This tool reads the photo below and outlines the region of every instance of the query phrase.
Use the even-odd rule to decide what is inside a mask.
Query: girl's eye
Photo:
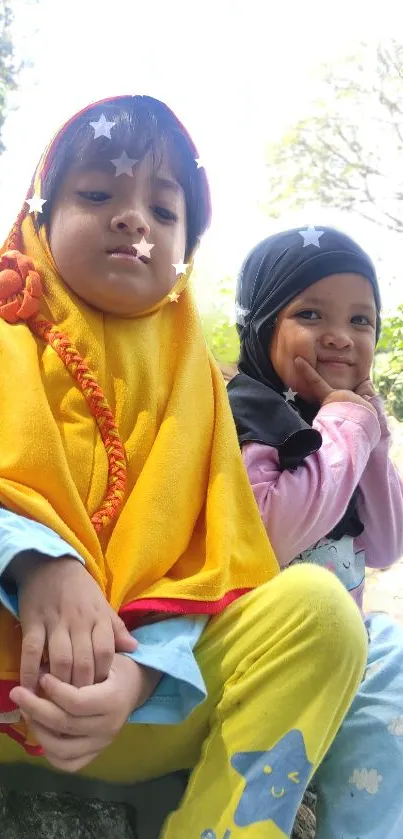
[[[300,317],[307,320],[314,320],[319,319],[319,316],[317,312],[313,310],[304,310],[302,311],[297,313],[297,317]]]
[[[157,217],[161,220],[168,222],[174,222],[178,221],[177,215],[172,211],[164,207],[158,206],[154,206],[153,211]]]
[[[77,193],[79,196],[94,203],[101,203],[107,200],[111,197],[108,193],[100,191],[82,191]]]
[[[352,322],[357,324],[358,325],[371,325],[369,318],[365,316],[359,315],[355,316],[353,316],[352,321]]]

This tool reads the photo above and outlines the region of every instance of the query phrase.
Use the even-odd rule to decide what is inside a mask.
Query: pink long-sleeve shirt
[[[295,560],[318,562],[336,573],[346,585],[358,605],[362,608],[365,565],[385,569],[403,555],[403,483],[389,457],[391,437],[380,398],[373,398],[371,402],[377,410],[376,417],[369,408],[354,403],[336,402],[321,407],[312,425],[321,432],[323,442],[319,451],[308,456],[295,471],[280,471],[277,449],[258,443],[246,443],[242,448],[244,460],[264,524],[281,567],[285,567]],[[357,538],[345,537],[338,541],[325,538],[345,513],[350,498],[358,484],[360,490],[357,506],[359,516],[364,526],[363,534]]]

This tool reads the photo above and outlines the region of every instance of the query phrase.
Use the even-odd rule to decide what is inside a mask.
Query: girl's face
[[[65,283],[84,301],[102,311],[130,317],[147,310],[169,293],[176,281],[176,274],[173,264],[183,262],[186,244],[186,215],[184,194],[164,160],[156,171],[153,167],[151,159],[147,156],[133,168],[133,176],[123,174],[116,177],[114,165],[109,164],[104,168],[73,168],[67,173],[52,207],[49,238],[51,251],[58,270]],[[122,252],[139,243],[143,237],[153,246],[149,259]]]
[[[370,282],[363,275],[347,273],[329,276],[313,284],[291,301],[279,314],[270,347],[270,358],[277,374],[286,385],[298,390],[294,361],[297,356],[305,358],[332,388],[353,390],[370,375],[376,340],[376,308]]]

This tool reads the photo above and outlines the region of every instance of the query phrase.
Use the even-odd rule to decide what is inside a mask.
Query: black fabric
[[[320,433],[309,425],[290,405],[285,403],[284,398],[263,383],[251,378],[245,374],[238,374],[228,385],[228,392],[240,443],[252,441],[269,445],[278,449],[280,469],[296,468],[306,456],[317,451],[321,447],[322,439]]]
[[[271,236],[257,245],[248,256],[243,266],[238,280],[236,299],[237,326],[241,344],[238,367],[240,372],[228,385],[228,393],[240,442],[255,441],[278,448],[280,469],[296,469],[308,455],[319,450],[322,440],[320,433],[311,426],[319,407],[306,402],[297,396],[294,402],[286,402],[284,396],[287,385],[279,379],[269,359],[269,348],[278,313],[299,293],[326,276],[343,273],[358,273],[366,277],[372,284],[377,313],[376,333],[379,338],[381,300],[375,269],[370,259],[356,243],[343,233],[328,227],[303,229],[299,228]],[[364,529],[356,510],[357,489],[342,520],[328,536],[338,539],[345,534],[357,537]]]

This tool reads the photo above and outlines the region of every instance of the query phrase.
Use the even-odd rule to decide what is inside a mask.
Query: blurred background
[[[233,298],[237,272],[249,249],[261,238],[288,226],[334,224],[357,239],[376,262],[383,296],[384,327],[374,369],[375,380],[397,424],[403,417],[403,7],[387,0],[371,9],[364,0],[340,0],[332,10],[317,1],[274,3],[269,0],[204,0],[203,5],[190,0],[156,0],[148,6],[127,0],[101,8],[98,0],[0,0],[0,232],[4,239],[21,204],[40,153],[62,121],[90,101],[118,93],[146,93],[167,101],[193,134],[211,183],[214,220],[197,256],[194,286],[209,345],[230,375],[238,354],[233,315]]]

